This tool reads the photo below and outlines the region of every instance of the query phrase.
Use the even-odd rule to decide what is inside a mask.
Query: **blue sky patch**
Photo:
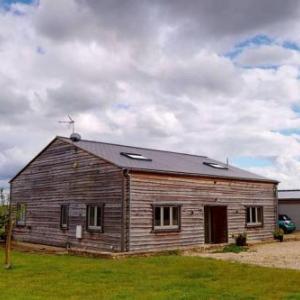
[[[293,50],[300,51],[300,47],[297,43],[289,41],[285,41],[282,43],[282,47]]]
[[[229,59],[233,59],[235,58],[239,55],[247,48],[253,47],[257,47],[263,45],[270,45],[276,42],[275,41],[274,39],[267,36],[268,35],[259,34],[244,40],[236,44],[233,49],[226,53],[225,52],[225,56],[231,58]]]
[[[232,159],[230,163],[237,166],[241,168],[260,167],[267,167],[272,165],[272,159],[270,158],[255,157],[245,156],[240,156]]]
[[[285,129],[274,131],[283,135],[289,136],[292,135],[300,135],[300,129],[298,128],[292,128],[288,129]]]
[[[224,56],[229,58],[233,60],[239,56],[243,51],[249,48],[259,48],[260,46],[275,45],[280,46],[284,48],[293,50],[298,51],[300,51],[300,45],[299,45],[295,42],[289,40],[281,42],[277,42],[275,39],[263,34],[259,34],[244,40],[234,45],[233,49],[232,49],[224,54]],[[277,67],[278,66],[263,66],[264,68],[273,69]]]
[[[10,10],[10,6],[14,4],[19,3],[29,5],[39,4],[39,0],[0,0],[0,10],[1,8],[7,11],[8,11]],[[18,11],[17,11],[12,12],[16,15],[18,15],[23,16],[24,14],[23,13]]]
[[[35,0],[0,0],[0,4],[5,5],[10,5],[16,3],[31,4],[35,2]]]
[[[256,68],[268,70],[276,70],[280,67],[277,65],[270,65],[264,64],[266,65],[257,65],[253,66],[243,65],[242,67],[245,69],[254,69]]]
[[[229,58],[233,60],[235,58],[243,52],[243,49],[241,48],[236,48],[238,49],[234,49],[226,53],[225,54],[224,56]]]
[[[296,104],[295,103],[292,107],[292,109],[295,113],[300,114],[300,105]]]
[[[246,48],[252,46],[270,45],[274,43],[275,41],[274,39],[269,37],[266,35],[261,34],[252,37],[241,42],[236,44],[235,47],[236,48]]]

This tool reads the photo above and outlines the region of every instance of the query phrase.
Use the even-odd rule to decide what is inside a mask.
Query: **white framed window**
[[[154,205],[153,208],[153,229],[156,230],[176,230],[180,229],[180,206],[174,205]]]
[[[94,231],[102,231],[103,233],[103,217],[104,205],[88,205],[87,208],[87,230]]]
[[[247,227],[256,226],[262,226],[263,224],[263,207],[261,206],[248,206],[250,207],[246,207],[246,225]]]
[[[60,222],[60,227],[63,229],[68,229],[69,223],[69,205],[61,205],[61,209]]]
[[[22,203],[17,203],[16,220],[16,225],[19,226],[25,226],[26,224],[26,204]]]

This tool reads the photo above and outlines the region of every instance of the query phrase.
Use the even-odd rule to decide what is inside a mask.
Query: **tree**
[[[6,202],[6,198],[4,194],[4,189],[2,188],[0,188],[0,239],[4,240],[6,236],[6,227],[8,220],[8,206]]]
[[[0,188],[0,205],[4,205],[5,203],[5,199],[4,188]]]
[[[3,189],[0,189],[0,238],[5,239],[6,242],[5,247],[5,259],[4,264],[6,269],[10,269],[12,265],[11,260],[11,248],[12,232],[15,221],[14,220],[14,212],[12,204],[9,195],[5,197]]]

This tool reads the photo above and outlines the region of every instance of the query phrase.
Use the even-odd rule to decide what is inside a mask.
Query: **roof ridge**
[[[125,145],[121,144],[112,143],[99,141],[89,140],[85,139],[81,139],[80,141],[85,142],[97,143],[109,145],[120,146],[124,147],[140,149],[145,150],[149,150],[154,151],[171,153],[184,155],[197,157],[208,158],[208,157],[203,155],[199,155],[187,153],[173,151],[165,150],[150,148],[134,146]],[[70,140],[70,138],[61,136],[57,136],[58,138],[62,138]],[[213,160],[215,159],[210,159]]]

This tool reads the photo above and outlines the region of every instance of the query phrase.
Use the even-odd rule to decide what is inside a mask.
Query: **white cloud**
[[[248,66],[267,66],[290,65],[294,65],[299,66],[300,62],[300,55],[299,51],[286,48],[276,44],[274,45],[265,45],[257,47],[252,47],[244,50],[241,54],[236,61],[241,65]]]

